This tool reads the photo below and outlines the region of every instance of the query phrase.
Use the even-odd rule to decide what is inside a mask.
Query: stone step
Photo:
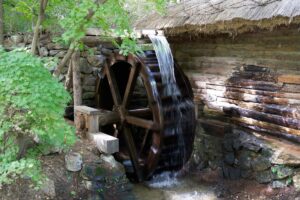
[[[119,151],[119,139],[110,135],[100,132],[96,133],[89,133],[89,139],[91,139],[95,144],[98,150],[106,154],[111,154],[115,153]]]

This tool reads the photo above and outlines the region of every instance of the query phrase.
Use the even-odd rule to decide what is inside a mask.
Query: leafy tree
[[[75,139],[73,128],[66,123],[63,117],[64,109],[70,99],[69,95],[64,89],[64,87],[55,80],[44,67],[41,59],[24,52],[17,51],[7,52],[0,50],[0,146],[0,184],[9,183],[19,175],[26,175],[37,180],[40,178],[39,161],[37,159],[42,152],[52,147],[65,147],[74,143]]]

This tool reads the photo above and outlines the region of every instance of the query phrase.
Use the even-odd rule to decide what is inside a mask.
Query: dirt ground
[[[80,173],[68,172],[65,167],[64,153],[60,154],[54,154],[42,157],[42,163],[44,172],[55,184],[56,196],[51,198],[40,191],[36,191],[31,188],[31,184],[29,180],[19,179],[12,185],[3,187],[0,191],[0,200],[42,200],[46,199],[65,200],[94,199],[90,197],[90,192],[85,187],[80,177]],[[243,180],[243,179],[235,181],[225,180],[220,176],[220,171],[204,171],[200,172],[187,172],[185,176],[192,176],[196,179],[196,183],[200,185],[207,185],[214,188],[215,195],[218,199],[239,200],[261,200],[265,199],[278,200],[293,200],[297,199],[300,200],[300,193],[295,191],[294,187],[289,187],[282,189],[273,189],[268,185],[259,184],[255,181]],[[78,152],[82,155],[84,163],[92,161],[100,157],[99,155],[91,143],[86,140],[79,140],[73,147],[71,151]],[[119,197],[116,199],[124,200],[128,200],[128,197]],[[103,197],[98,199],[103,199],[112,200],[108,196],[107,198]]]

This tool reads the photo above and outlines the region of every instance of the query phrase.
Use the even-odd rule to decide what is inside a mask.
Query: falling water
[[[176,84],[176,81],[174,69],[174,62],[172,53],[169,44],[167,40],[164,36],[149,35],[149,37],[154,47],[158,61],[161,75],[162,75],[162,82],[165,87],[164,94],[168,96],[172,95],[173,96],[181,94]]]
[[[174,125],[165,128],[165,134],[169,135],[173,135],[177,136],[177,147],[174,147],[173,152],[178,152],[178,156],[175,157],[173,156],[170,157],[170,162],[176,162],[182,160],[183,163],[186,157],[185,142],[183,134],[182,123],[184,116],[182,108],[183,104],[187,103],[180,100],[181,93],[176,83],[176,80],[174,68],[174,62],[172,53],[167,39],[163,36],[149,35],[149,37],[153,44],[154,48],[158,61],[161,75],[162,79],[163,89],[163,96],[168,96],[172,98],[172,105],[168,105],[172,107],[171,111],[166,109],[164,112],[164,117],[173,122],[174,122]]]

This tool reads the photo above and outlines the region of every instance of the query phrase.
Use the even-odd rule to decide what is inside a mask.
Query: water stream
[[[217,198],[214,190],[214,186],[201,183],[195,176],[190,175],[183,178],[178,178],[171,173],[165,172],[153,178],[151,181],[140,184],[134,185],[133,191],[134,195],[137,200],[197,200],[216,200]]]

